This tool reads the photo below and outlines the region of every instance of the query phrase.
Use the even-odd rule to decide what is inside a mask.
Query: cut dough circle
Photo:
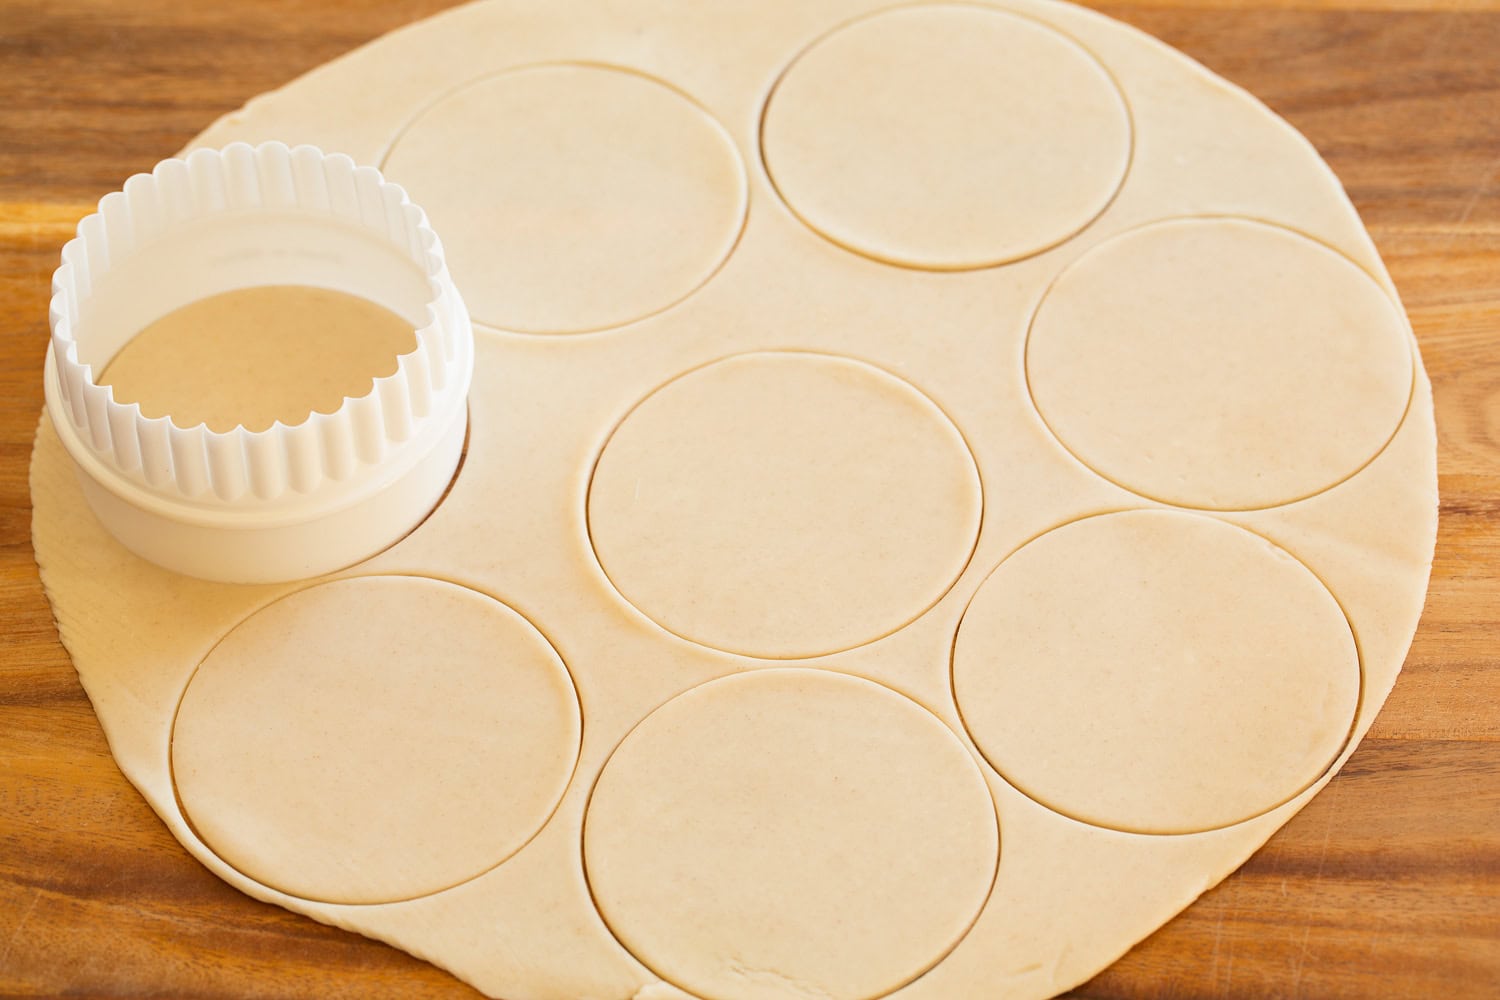
[[[383,163],[387,176],[405,186],[442,235],[453,276],[476,320],[498,329],[536,333],[584,332],[622,325],[661,311],[690,294],[716,271],[734,246],[746,213],[747,185],[743,164],[730,138],[708,113],[671,87],[635,72],[590,65],[543,65],[502,73],[470,84],[435,101],[401,132]]]
[[[784,667],[733,676],[691,690],[658,709],[633,730],[604,767],[592,796],[584,828],[585,861],[590,884],[605,920],[624,945],[661,977],[707,1000],[771,1000],[788,996],[865,1000],[893,991],[939,961],[963,937],[987,898],[996,868],[1000,841],[994,805],[977,763],[950,729],[919,705],[874,682],[825,671]]]
[[[587,523],[603,570],[625,598],[668,631],[706,646],[764,658],[803,658],[839,651],[880,638],[913,620],[944,595],[969,561],[983,512],[979,473],[963,437],[938,407],[911,385],[874,366],[848,358],[802,352],[757,352],[715,362],[665,384],[642,401],[615,430],[600,456],[589,491]]]
[[[181,702],[172,735],[171,754],[176,792],[195,831],[225,862],[263,884],[296,897],[343,903],[378,903],[429,894],[475,877],[514,854],[544,825],[562,796],[577,760],[581,723],[577,696],[567,670],[547,640],[519,614],[485,595],[445,582],[417,577],[364,577],[316,585],[276,601],[247,618],[220,641],[198,667]]]
[[[1255,509],[1299,500],[1339,483],[1367,464],[1392,437],[1405,413],[1413,381],[1410,333],[1396,304],[1367,273],[1341,254],[1291,230],[1241,218],[1175,219],[1134,230],[1091,250],[1058,277],[1035,315],[1027,346],[1026,370],[1034,405],[1062,444],[1095,472],[1141,495],[1180,506],[1222,510]]]
[[[1166,511],[1133,511],[1087,518],[1047,532],[1010,555],[982,585],[960,624],[952,660],[955,692],[967,728],[987,760],[1012,784],[1054,810],[1091,824],[1134,832],[1169,834],[1212,830],[1255,816],[1298,794],[1325,771],[1347,739],[1360,696],[1360,664],[1351,628],[1335,599],[1305,565],[1258,535],[1203,515]]]
[[[884,262],[924,269],[957,270],[997,265],[1042,252],[1081,231],[1105,209],[1123,181],[1131,156],[1131,123],[1124,99],[1110,75],[1088,51],[1064,34],[1023,16],[975,5],[937,4],[888,10],[854,21],[819,40],[797,58],[778,83],[766,107],[762,132],[763,158],[773,182],[791,209],[812,228],[837,244]]]

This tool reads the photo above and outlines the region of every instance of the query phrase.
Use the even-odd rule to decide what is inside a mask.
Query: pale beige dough
[[[429,210],[477,323],[468,458],[448,497],[411,536],[344,575],[377,581],[237,588],[177,577],[143,563],[110,539],[89,513],[64,450],[44,420],[32,463],[35,552],[67,646],[121,768],[195,858],[245,893],[406,948],[505,1000],[670,1000],[753,997],[1036,1000],[1084,981],[1240,865],[1343,766],[1393,685],[1420,614],[1437,522],[1431,392],[1385,269],[1337,181],[1302,137],[1247,95],[1143,34],[1068,4],[1019,0],[883,12],[879,1],[484,0],[392,34],[226,116],[198,139],[309,142],[387,167]],[[903,153],[886,110],[927,138]],[[297,762],[310,752],[336,758],[343,781]],[[1124,742],[1104,751],[1081,731],[1090,720]],[[1027,647],[1052,680],[1014,670]],[[1141,719],[1171,716],[1141,743]],[[1205,831],[1142,835],[1109,827]]]
[[[563,65],[525,68],[477,81],[440,98],[403,130],[385,159],[384,170],[424,207],[444,241],[452,272],[476,320],[500,329],[540,333],[568,333],[621,325],[668,307],[706,280],[726,257],[740,229],[746,200],[743,166],[723,129],[685,96],[643,75],[597,66]]]
[[[1359,698],[1360,670],[1353,635],[1340,608],[1322,584],[1290,555],[1251,533],[1202,516],[1162,511],[1135,511],[1088,518],[1051,530],[1007,558],[981,586],[958,631],[952,664],[958,707],[981,752],[1007,780],[1042,803],[1086,822],[1135,832],[1176,834],[1210,829],[1245,820],[1292,797],[1321,775],[1346,740]]]
[[[292,895],[331,902],[369,903],[403,899],[442,890],[491,869],[522,846],[549,817],[573,771],[581,728],[577,700],[566,669],[546,639],[514,611],[484,595],[445,582],[411,577],[372,577],[321,584],[282,598],[237,625],[206,657],[189,683],[172,730],[172,768],[187,820],[212,848],[244,874]]]
[[[170,416],[179,427],[206,423],[215,432],[226,432],[241,424],[253,432],[269,429],[275,422],[296,425],[315,412],[331,413],[349,399],[369,392],[374,380],[394,373],[399,356],[416,349],[415,327],[398,315],[374,303],[346,293],[305,286],[260,286],[227,292],[183,306],[142,329],[107,365],[97,381],[114,387],[117,402],[139,402],[146,417]]]
[[[907,699],[869,681],[824,671],[781,668],[722,679],[683,695],[647,717],[614,752],[595,787],[584,828],[584,852],[590,883],[603,915],[622,942],[665,979],[710,1000],[769,1000],[787,996],[858,1000],[882,996],[935,964],[966,931],[990,890],[999,845],[993,804],[974,760],[944,724]]]
[[[1140,494],[1172,503],[1212,509],[1245,509],[1290,502],[1327,488],[1357,471],[1386,445],[1405,411],[1412,385],[1412,345],[1399,309],[1369,275],[1340,253],[1291,231],[1244,219],[1172,220],[1130,232],[1096,248],[1061,274],[1037,312],[1028,342],[1026,372],[1038,410],[1063,444],[1097,472]]]
[[[673,633],[719,648],[763,657],[792,658],[826,654],[876,639],[907,623],[943,595],[967,563],[978,531],[982,505],[978,473],[961,435],[933,403],[903,381],[858,361],[808,353],[760,353],[723,360],[660,387],[631,412],[606,444],[590,486],[588,512],[591,538],[604,570],[626,598]]]
[[[1079,231],[1105,209],[1126,173],[1131,145],[1129,116],[1119,90],[1096,59],[1067,36],[1028,18],[974,4],[934,4],[887,10],[838,29],[801,54],[778,84],[766,110],[762,145],[768,170],[782,197],[810,226],[835,242],[883,261],[920,268],[963,269],[998,264],[1043,251]]]

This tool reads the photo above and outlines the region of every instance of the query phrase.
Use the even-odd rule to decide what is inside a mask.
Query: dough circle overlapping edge
[[[369,931],[369,927],[360,927],[360,930],[366,930],[366,933],[371,933],[371,931]],[[157,808],[163,808],[159,806],[161,805],[157,805]],[[148,798],[150,798],[150,793],[148,793]],[[1400,430],[1400,427],[1398,427],[1398,430]],[[181,836],[179,833],[178,836],[179,834],[181,838]],[[183,842],[186,843],[186,841]],[[283,900],[278,900],[281,901]],[[441,961],[441,956],[440,959]]]

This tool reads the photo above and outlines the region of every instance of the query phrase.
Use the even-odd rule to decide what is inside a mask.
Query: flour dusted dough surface
[[[1090,976],[1237,866],[1326,783],[1363,735],[1395,679],[1420,613],[1436,525],[1431,393],[1386,272],[1337,182],[1304,140],[1250,97],[1142,34],[1071,6],[1019,0],[878,14],[870,0],[723,5],[489,0],[402,30],[251,103],[199,139],[311,141],[384,167],[429,206],[478,321],[468,457],[447,499],[413,535],[332,583],[240,588],[185,580],[140,562],[111,541],[89,515],[56,437],[44,421],[33,460],[34,542],[59,626],[122,769],[205,866],[254,896],[397,944],[508,1000],[787,996],[939,998],[1046,997]],[[499,629],[486,654],[455,656],[450,682],[530,678],[563,722],[496,729],[515,738],[418,768],[501,810],[492,824],[435,810],[384,840],[363,797],[347,802],[286,762],[268,800],[254,791],[269,773],[235,769],[258,729],[216,725],[241,704],[272,716],[290,682],[344,726],[391,684],[426,670],[413,637],[462,643],[481,633],[426,600],[440,590]],[[838,866],[860,874],[858,922],[881,947],[869,961],[832,940]],[[800,831],[774,801],[847,778],[855,798]],[[473,733],[440,686],[392,724]],[[353,831],[347,868],[317,862],[341,828],[291,807],[307,791]],[[872,171],[904,114],[939,144]],[[682,904],[725,907],[705,922],[651,901],[680,882],[717,888]],[[1070,734],[1090,718],[1124,743],[1101,764]],[[347,588],[393,588],[390,614],[335,599]],[[851,836],[850,822],[890,814],[894,841]],[[997,134],[995,105],[953,96],[989,95],[1032,126]],[[283,759],[319,752],[315,729],[299,725]],[[289,632],[266,625],[320,599],[331,602]],[[1082,692],[1074,712],[1023,661]],[[1068,85],[1028,95],[1006,66]],[[675,802],[682,821],[653,829],[648,803]],[[1062,104],[1096,124],[1083,136],[1052,115]],[[252,693],[222,657],[267,671]],[[866,463],[847,456],[889,434],[904,434]],[[557,220],[538,232],[517,191]],[[363,690],[340,659],[362,644]],[[568,730],[565,679],[576,685],[578,730]],[[414,842],[487,846],[424,856]],[[862,51],[893,56],[844,79]],[[759,629],[731,611],[740,600],[767,617]],[[1147,753],[1133,735],[1146,728],[1170,735]],[[864,94],[897,97],[886,124]],[[494,785],[471,777],[489,758]]]

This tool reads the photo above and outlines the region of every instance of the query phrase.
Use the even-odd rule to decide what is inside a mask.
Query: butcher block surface
[[[1307,135],[1342,179],[1387,263],[1411,317],[1436,394],[1441,520],[1427,606],[1400,680],[1363,744],[1333,782],[1241,869],[1071,997],[1086,998],[1492,998],[1500,995],[1500,444],[1500,0],[1201,0],[1087,4],[1156,35],[1253,92]],[[448,6],[440,0],[295,2],[279,0],[193,5],[157,0],[0,0],[0,997],[477,997],[453,977],[391,948],[249,899],[191,860],[118,771],[54,627],[32,554],[27,469],[41,401],[50,276],[62,245],[99,197],[178,149],[217,116],[379,34]]]

